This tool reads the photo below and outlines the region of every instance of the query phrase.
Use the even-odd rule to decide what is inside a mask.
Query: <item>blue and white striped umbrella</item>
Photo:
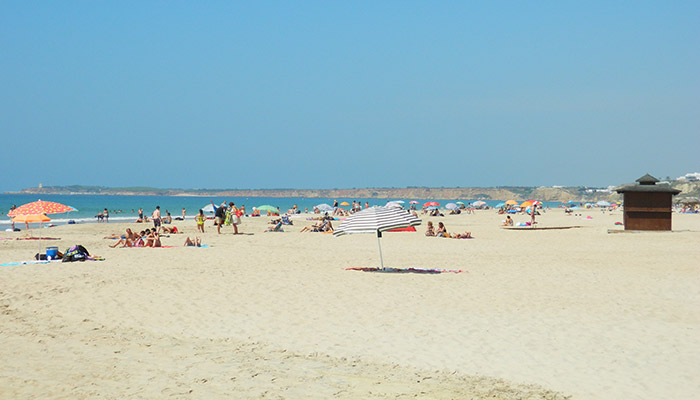
[[[382,237],[382,232],[388,231],[394,229],[398,229],[421,225],[421,219],[400,208],[375,206],[363,210],[352,215],[344,220],[334,232],[334,236],[341,236],[346,234],[367,233],[377,233],[381,266],[383,270],[383,261],[380,238]]]

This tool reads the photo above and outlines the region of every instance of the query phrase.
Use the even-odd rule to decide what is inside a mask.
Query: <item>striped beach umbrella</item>
[[[334,236],[341,236],[346,234],[369,233],[376,233],[378,241],[381,267],[383,269],[383,259],[381,249],[381,242],[382,232],[391,230],[416,226],[421,225],[421,220],[403,209],[391,207],[383,207],[375,206],[363,210],[352,215],[344,220],[334,232]]]

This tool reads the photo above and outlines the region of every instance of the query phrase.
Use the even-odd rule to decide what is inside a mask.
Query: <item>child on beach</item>
[[[425,236],[435,236],[434,228],[433,225],[432,221],[428,221],[427,224],[427,228],[425,234]]]

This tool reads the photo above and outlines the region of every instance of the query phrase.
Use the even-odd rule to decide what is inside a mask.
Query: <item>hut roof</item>
[[[668,184],[657,184],[659,180],[648,174],[636,180],[637,183],[626,184],[615,188],[616,193],[633,192],[652,192],[671,193],[672,195],[676,195],[681,192],[681,190],[675,189]]]
[[[636,182],[637,182],[641,185],[653,185],[659,182],[660,181],[656,178],[647,173],[643,176],[637,179]]]

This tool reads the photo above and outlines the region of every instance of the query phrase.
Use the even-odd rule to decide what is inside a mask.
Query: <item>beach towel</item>
[[[15,266],[19,265],[38,264],[47,264],[53,262],[61,262],[62,260],[32,260],[28,261],[14,262],[4,263],[0,264],[0,266]]]
[[[374,267],[349,267],[344,270],[350,270],[367,272],[390,273],[409,273],[430,274],[453,273],[464,273],[469,272],[464,270],[439,269],[431,268],[415,268],[411,267],[407,268],[387,268],[383,269]]]
[[[409,226],[410,227],[394,229],[387,231],[390,232],[414,232],[416,231],[415,227]]]

